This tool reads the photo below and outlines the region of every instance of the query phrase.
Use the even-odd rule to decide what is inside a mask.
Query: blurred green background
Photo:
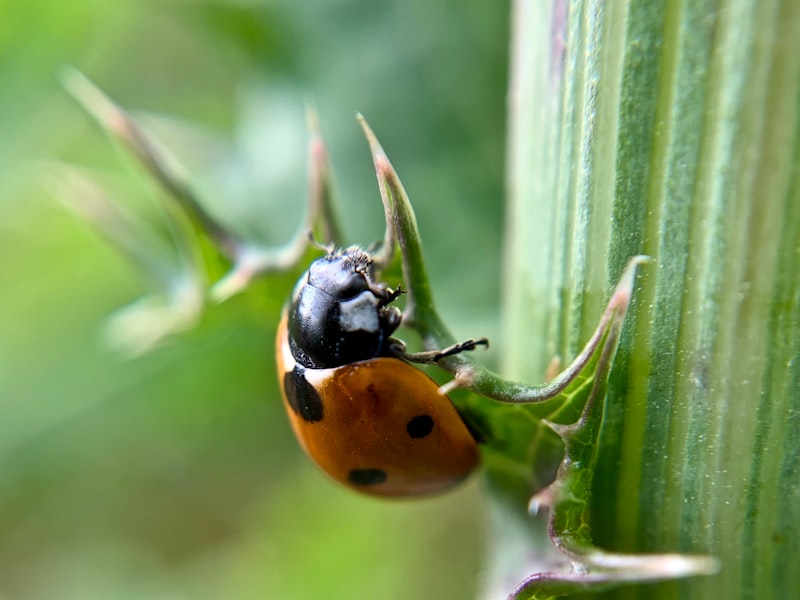
[[[160,192],[104,137],[56,84],[60,67],[74,64],[134,114],[143,114],[198,177],[195,183],[224,218],[262,238],[281,242],[293,230],[305,197],[306,167],[304,101],[316,103],[337,176],[340,206],[351,242],[368,243],[382,236],[382,216],[369,154],[353,114],[363,112],[383,142],[415,204],[438,301],[457,336],[496,335],[503,190],[502,176],[508,21],[507,2],[427,0],[223,1],[62,0],[58,2],[0,1],[0,265],[4,279],[0,303],[0,598],[469,598],[480,585],[483,519],[478,480],[444,497],[414,502],[387,502],[360,497],[329,482],[303,456],[289,430],[275,382],[272,344],[278,312],[297,273],[274,277],[206,313],[201,326],[144,357],[129,361],[103,347],[103,318],[143,293],[140,279],[89,227],[73,218],[46,192],[42,174],[48,160],[86,166],[121,199],[153,217]]]

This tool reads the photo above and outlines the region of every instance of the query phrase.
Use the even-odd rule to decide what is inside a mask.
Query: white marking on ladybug
[[[374,295],[367,290],[351,300],[340,301],[340,312],[339,323],[342,330],[348,332],[359,331],[359,330],[373,333],[379,330],[379,322],[377,308],[378,302]]]

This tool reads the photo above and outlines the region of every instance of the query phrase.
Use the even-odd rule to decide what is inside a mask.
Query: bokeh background
[[[84,167],[125,202],[152,219],[158,218],[159,191],[85,116],[57,84],[61,67],[73,64],[154,128],[196,175],[195,183],[222,216],[252,235],[280,243],[294,230],[305,196],[306,166],[304,103],[315,102],[336,171],[339,204],[350,242],[368,243],[382,237],[382,214],[367,148],[353,115],[364,112],[397,168],[416,208],[437,299],[457,335],[496,337],[502,214],[505,92],[509,18],[507,2],[435,0],[222,1],[178,0],[61,0],[57,2],[0,1],[0,325],[0,598],[84,599],[91,598],[469,598],[480,586],[484,530],[479,480],[440,498],[409,502],[375,501],[341,489],[317,472],[301,452],[289,431],[275,382],[272,343],[278,313],[297,273],[273,277],[206,313],[200,326],[141,358],[129,360],[103,345],[103,318],[144,292],[137,275],[89,228],[66,212],[46,190],[46,174],[53,161]]]

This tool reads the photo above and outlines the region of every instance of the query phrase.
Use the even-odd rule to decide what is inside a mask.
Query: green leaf
[[[793,597],[800,587],[796,571],[798,534],[800,437],[794,419],[799,404],[800,300],[800,6],[794,1],[624,2],[514,3],[515,39],[511,97],[507,276],[504,288],[507,340],[505,374],[533,379],[552,354],[572,355],[595,323],[597,300],[629,255],[643,253],[654,256],[656,267],[645,271],[610,381],[592,500],[592,536],[595,544],[631,552],[674,551],[708,553],[722,560],[720,575],[647,590],[658,598]],[[539,340],[514,334],[521,330],[541,333]],[[497,579],[507,575],[500,564]]]
[[[536,561],[526,566],[537,571],[527,577],[510,597],[518,600],[548,598],[585,590],[607,590],[631,582],[651,581],[714,573],[720,568],[716,560],[707,556],[618,554],[602,550],[592,543],[590,501],[609,374],[634,287],[635,267],[648,259],[640,256],[630,260],[593,335],[573,363],[547,385],[533,386],[502,380],[461,352],[438,362],[456,375],[452,385],[443,387],[465,387],[485,397],[469,405],[457,404],[462,415],[481,433],[488,458],[486,466],[498,502],[504,498],[513,514],[526,504],[522,494],[538,492],[529,503],[534,516],[542,505],[550,508],[548,533],[553,545],[538,544]],[[406,315],[412,314],[407,324],[418,331],[430,347],[442,349],[453,340],[435,308],[421,250],[421,242],[411,204],[395,170],[370,127],[360,119],[371,148],[387,222],[383,261],[389,261],[396,238],[400,248],[409,299]],[[541,443],[542,423],[551,428],[564,442],[563,458],[555,445]],[[560,464],[555,481],[542,490],[541,479],[551,472],[543,467],[542,456]],[[524,414],[486,401],[486,397],[528,409]],[[536,417],[529,406],[547,410],[547,420]],[[513,424],[522,422],[524,429],[512,430]],[[580,410],[579,418],[569,416]]]

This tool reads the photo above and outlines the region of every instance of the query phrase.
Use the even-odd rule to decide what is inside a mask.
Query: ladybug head
[[[388,306],[401,293],[373,280],[373,258],[365,249],[354,246],[343,250],[329,253],[313,262],[296,287],[289,313],[289,331],[293,354],[300,363],[311,368],[328,368],[389,354],[390,336],[399,326],[402,316],[398,308]]]
[[[336,298],[343,299],[351,298],[359,293],[369,289],[368,281],[371,279],[373,259],[366,251],[358,247],[352,247],[345,250],[330,253],[325,256],[314,261],[309,268],[308,273],[307,284],[312,286]]]

